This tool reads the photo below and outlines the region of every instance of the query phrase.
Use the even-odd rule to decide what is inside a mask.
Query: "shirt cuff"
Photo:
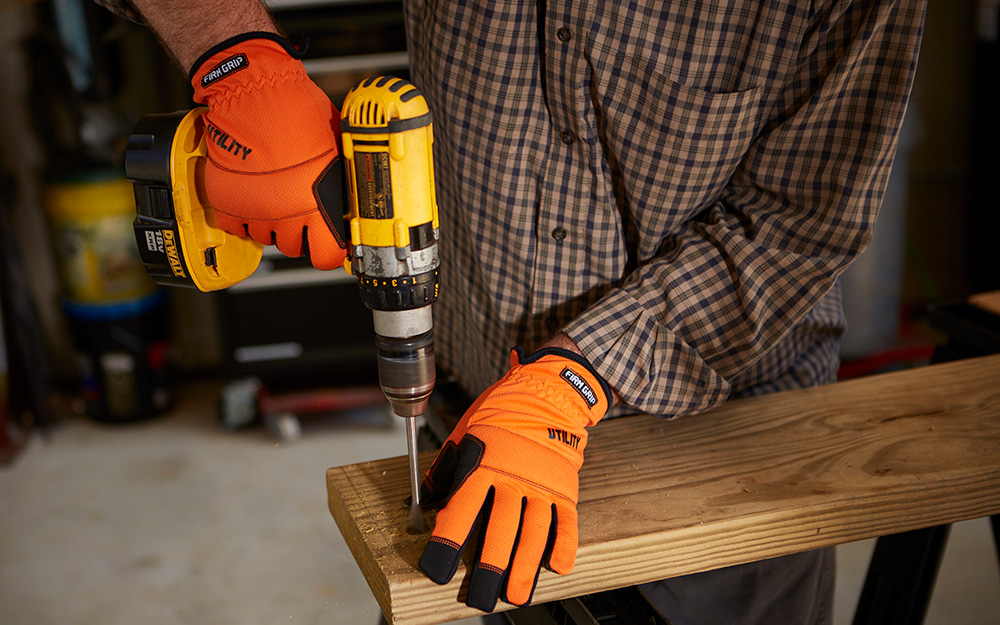
[[[596,370],[619,395],[626,404],[649,414],[672,417],[698,413],[723,403],[730,393],[730,384],[673,331],[659,323],[651,312],[645,309],[627,289],[616,288],[610,291],[598,302],[565,326],[562,331],[574,341]]]

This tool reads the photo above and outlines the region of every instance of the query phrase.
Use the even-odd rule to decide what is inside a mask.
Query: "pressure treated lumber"
[[[701,415],[669,421],[644,415],[610,420],[593,427],[580,479],[580,546],[575,571],[564,577],[543,570],[532,602],[553,600],[930,526],[1000,513],[1000,355],[875,376],[831,385],[733,401]],[[407,534],[407,460],[401,457],[329,469],[327,475],[330,510],[389,622],[402,625],[439,623],[479,614],[463,605],[466,569],[462,566],[451,583],[441,587],[427,580],[415,566],[428,536]],[[425,471],[435,454],[420,457]]]

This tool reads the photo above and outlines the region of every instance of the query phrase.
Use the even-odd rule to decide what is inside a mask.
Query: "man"
[[[450,579],[479,511],[485,523],[467,602],[488,612],[499,597],[520,606],[530,600],[540,563],[565,575],[575,558],[577,477],[589,427],[609,413],[647,412],[671,418],[694,415],[734,397],[833,382],[844,321],[836,278],[867,245],[886,183],[915,68],[925,6],[923,1],[605,2],[411,0],[405,4],[413,81],[426,97],[435,119],[435,162],[442,233],[441,254],[446,285],[435,309],[438,362],[478,399],[449,438],[423,485],[428,499],[445,502],[420,565],[438,583]],[[321,192],[338,167],[338,114],[297,65],[298,50],[282,39],[258,1],[132,0],[134,5],[192,77],[196,100],[209,106],[208,122],[255,153],[252,160],[213,150],[206,183],[223,225],[328,269],[343,261],[344,237],[335,200]],[[833,576],[832,551],[826,550],[648,585],[646,591],[675,623],[830,623]]]

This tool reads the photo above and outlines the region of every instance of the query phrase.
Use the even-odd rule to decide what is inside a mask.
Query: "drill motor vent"
[[[400,78],[383,76],[366,79],[353,88],[345,99],[342,112],[343,118],[342,125],[357,131],[361,129],[383,129],[403,121],[420,117],[428,113],[426,104],[417,88],[409,82]]]
[[[349,121],[353,126],[367,128],[378,128],[387,126],[388,122],[384,109],[379,101],[372,99],[368,99],[362,102],[356,102],[354,107],[349,112]]]

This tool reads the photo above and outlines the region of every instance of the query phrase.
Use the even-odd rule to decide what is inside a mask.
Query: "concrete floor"
[[[376,625],[379,609],[327,510],[324,477],[327,467],[405,454],[402,423],[385,413],[305,420],[301,441],[279,445],[261,428],[235,433],[225,433],[205,406],[214,406],[215,386],[187,388],[171,415],[134,425],[109,427],[76,417],[57,426],[49,440],[34,439],[10,467],[0,468],[0,621],[3,625],[232,624],[316,623]],[[1000,577],[987,521],[981,520],[955,525],[927,621],[927,625],[995,625],[1000,622]],[[871,549],[872,540],[840,547],[836,624],[849,623]]]

